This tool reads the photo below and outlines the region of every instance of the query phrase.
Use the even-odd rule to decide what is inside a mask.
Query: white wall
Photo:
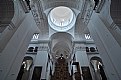
[[[42,66],[42,68],[41,79],[46,79],[46,73],[47,75],[46,70],[46,68],[48,59],[48,55],[47,51],[38,51],[37,54],[36,59],[34,63],[34,66]]]
[[[88,58],[86,52],[87,51],[76,51],[76,55],[75,53],[76,57],[76,61],[79,62],[80,66],[89,66],[89,63]],[[80,67],[80,69],[81,69],[81,68]]]
[[[103,23],[99,17],[99,14],[93,13],[92,18],[89,24],[88,23],[88,27],[93,38],[99,51],[101,57],[104,64],[104,69],[106,72],[106,74],[109,80],[121,80],[121,66],[118,61],[121,61],[121,60],[120,56],[121,58],[120,51],[121,53],[121,48],[117,41],[116,40],[107,28],[105,24]]]
[[[75,54],[76,60],[76,62],[79,62],[80,70],[81,75],[82,73],[81,67],[85,66],[89,66],[89,62],[88,57],[85,50],[78,50],[80,51],[77,50]],[[73,66],[73,68],[74,68],[74,67]]]
[[[26,17],[22,22],[18,29],[17,30],[9,41],[9,42],[1,54],[0,59],[0,79],[3,80],[16,80],[17,75],[19,71],[21,64],[22,61],[25,55],[27,48],[32,37],[34,32],[37,28],[36,24],[35,23],[31,13],[28,13]]]

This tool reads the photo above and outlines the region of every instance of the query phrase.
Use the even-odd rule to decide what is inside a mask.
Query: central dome
[[[71,23],[71,22],[73,18],[73,13],[71,9],[67,7],[61,6],[59,7],[57,7],[52,10],[50,14],[51,16],[51,20],[55,25],[63,27],[64,26],[66,26]]]
[[[74,23],[73,18],[74,20],[74,14],[72,10],[70,8],[62,6],[58,6],[60,7],[57,7],[51,10],[49,16],[49,21],[51,28],[55,29],[53,30],[62,31],[66,31],[72,28],[74,26],[71,24],[73,20]]]

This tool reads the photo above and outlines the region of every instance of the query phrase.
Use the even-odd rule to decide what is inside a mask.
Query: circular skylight
[[[73,12],[70,8],[62,6],[58,7],[57,7],[51,10],[48,18],[48,21],[52,29],[53,28],[54,30],[61,31],[66,31],[72,28],[75,22],[74,17],[75,19],[75,16]]]

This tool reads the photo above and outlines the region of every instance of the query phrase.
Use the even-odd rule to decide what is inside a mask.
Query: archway
[[[51,36],[50,41],[51,41],[50,44],[51,52],[52,54],[50,55],[53,55],[53,58],[58,59],[55,57],[58,57],[59,59],[61,53],[62,55],[63,53],[63,56],[66,60],[69,56],[70,58],[70,54],[72,50],[72,48],[73,42],[72,44],[73,39],[72,35],[68,34],[70,33],[62,32],[57,32],[59,33],[55,33]]]
[[[31,67],[33,63],[33,58],[29,56],[25,56],[22,62],[20,70],[16,80],[28,80],[29,76],[29,74]]]
[[[104,69],[102,59],[99,57],[95,56],[91,58],[90,61],[91,67],[93,68],[94,74],[93,76],[95,76],[95,80],[107,80],[107,79]]]

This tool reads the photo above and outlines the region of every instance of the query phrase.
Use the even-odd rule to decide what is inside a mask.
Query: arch
[[[90,61],[93,60],[97,60],[102,63],[103,63],[101,58],[97,56],[93,56],[90,60]]]
[[[57,32],[59,33],[54,33],[50,38],[51,43],[50,41],[51,51],[52,55],[56,58],[58,58],[56,57],[61,55],[59,54],[63,54],[64,58],[66,58],[70,56],[70,54],[72,46],[72,39],[73,39],[72,35],[68,34],[70,33],[62,32]]]
[[[61,53],[65,59],[66,58],[70,56],[70,49],[68,44],[64,42],[59,42],[55,44],[52,50],[54,53],[51,55],[54,55],[57,59],[60,55],[61,57]]]
[[[93,69],[93,74],[94,72],[93,76],[95,76],[95,79],[98,80],[107,80],[107,79],[104,69],[102,59],[99,57],[95,56],[90,59],[90,64]]]
[[[3,32],[7,25],[8,26],[10,24],[12,19],[14,15],[14,2],[11,0],[0,0],[0,33]]]
[[[62,49],[66,51],[67,51],[71,50],[69,49],[69,45],[67,43],[63,42],[59,42],[55,44],[53,48],[53,52],[54,50],[55,52],[59,49],[61,48],[62,51]]]
[[[70,33],[64,32],[59,32],[52,34],[50,38],[51,40],[57,38],[57,37],[62,36],[72,40],[73,38],[73,37]]]
[[[22,63],[23,66],[23,64],[26,65],[26,69],[25,67],[26,70],[30,70],[31,67],[33,63],[33,58],[30,56],[25,56]]]
[[[34,59],[30,56],[25,56],[23,60],[23,61],[28,60],[32,60]]]
[[[73,38],[71,34],[64,32],[56,32],[58,33],[53,33],[55,34],[51,35],[50,40],[51,42],[50,41],[51,49],[52,50],[56,44],[56,47],[58,45],[62,45],[62,44],[66,46],[67,48],[67,45],[70,50],[72,46],[72,44]]]
[[[21,67],[16,80],[28,80],[29,76],[30,69],[33,63],[33,58],[30,56],[25,56],[22,62]]]

